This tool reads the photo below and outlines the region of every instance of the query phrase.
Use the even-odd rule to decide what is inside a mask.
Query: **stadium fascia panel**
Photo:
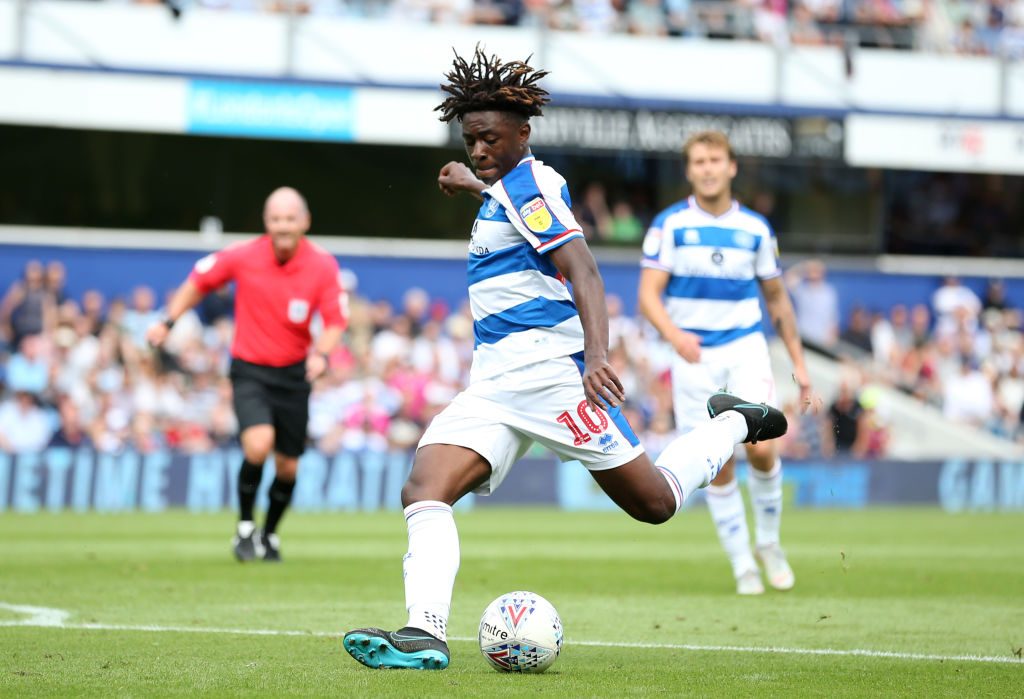
[[[637,110],[792,118],[799,117],[826,117],[840,119],[851,114],[867,114],[885,116],[923,117],[1019,123],[1020,119],[1000,114],[931,112],[876,109],[850,107],[845,108],[777,103],[741,103],[637,97],[625,95],[595,95],[553,92],[552,99],[559,107],[577,107]],[[42,69],[75,72],[117,74],[174,78],[332,87],[420,90],[441,93],[436,85],[412,83],[365,81],[339,81],[289,76],[169,71],[156,69],[115,67],[99,64],[87,65],[11,60],[0,60],[0,67]]]

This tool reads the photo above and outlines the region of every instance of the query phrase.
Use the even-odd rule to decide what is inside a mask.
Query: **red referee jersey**
[[[198,260],[189,277],[203,295],[231,281],[235,281],[235,333],[231,351],[233,357],[261,365],[279,367],[298,363],[306,358],[311,342],[309,327],[314,312],[319,311],[326,327],[347,325],[347,303],[340,281],[338,263],[331,254],[304,238],[300,240],[296,254],[287,262],[280,265],[274,254],[270,237],[265,235],[253,240],[233,245]]]

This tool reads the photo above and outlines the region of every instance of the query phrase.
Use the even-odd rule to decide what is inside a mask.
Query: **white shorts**
[[[677,430],[682,434],[709,420],[706,405],[707,399],[715,392],[725,390],[748,401],[776,406],[776,391],[767,344],[762,333],[753,333],[727,344],[710,348],[702,348],[700,363],[690,363],[679,357],[675,358],[672,368],[672,379],[674,410]]]
[[[606,470],[628,463],[644,452],[625,416],[617,409],[595,415],[587,406],[579,366],[572,357],[562,357],[511,370],[499,376],[473,383],[433,419],[419,443],[419,448],[431,444],[451,444],[471,449],[485,458],[492,467],[491,477],[474,492],[485,495],[493,493],[505,478],[513,465],[535,441],[553,451],[562,461],[579,460],[588,470]]]

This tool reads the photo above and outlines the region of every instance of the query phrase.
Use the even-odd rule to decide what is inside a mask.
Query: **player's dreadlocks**
[[[535,69],[527,64],[529,60],[504,63],[495,55],[488,57],[478,44],[471,64],[456,53],[453,68],[446,76],[448,83],[440,86],[443,91],[449,95],[434,111],[441,111],[440,121],[449,122],[456,118],[461,122],[465,114],[476,111],[506,111],[515,113],[527,118],[541,115],[543,105],[549,102],[548,92],[537,85],[538,80],[548,75],[548,71]]]

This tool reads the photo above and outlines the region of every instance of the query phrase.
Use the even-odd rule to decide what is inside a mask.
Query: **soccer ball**
[[[496,670],[506,672],[541,673],[552,665],[559,655],[563,640],[563,631],[561,621],[554,607],[543,597],[529,591],[515,591],[500,596],[487,606],[480,621],[478,638],[482,654]]]

